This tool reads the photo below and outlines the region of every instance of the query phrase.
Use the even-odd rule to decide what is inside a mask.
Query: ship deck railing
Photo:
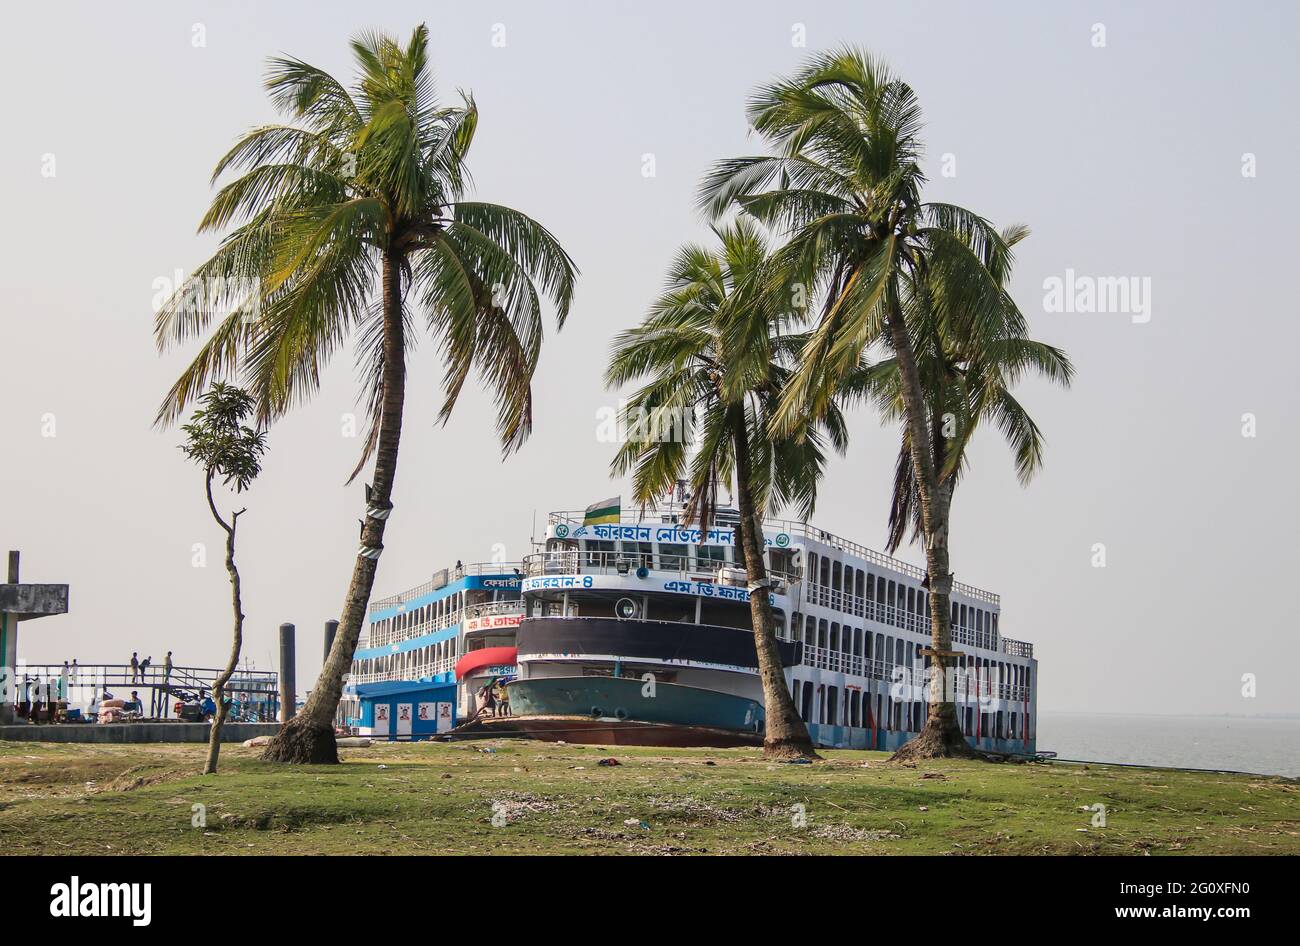
[[[565,550],[534,553],[525,557],[523,563],[523,574],[529,578],[553,575],[583,574],[604,575],[634,575],[641,567],[662,576],[740,588],[747,588],[746,570],[740,565],[712,560],[693,559],[688,556],[623,552]],[[769,576],[777,585],[776,592],[784,594],[797,577],[783,571],[769,571]]]
[[[522,599],[488,602],[470,606],[465,609],[464,618],[469,619],[497,615],[510,615],[522,613],[524,606]]]
[[[520,598],[506,601],[486,602],[461,608],[436,617],[431,617],[405,628],[391,628],[381,631],[374,631],[373,626],[366,628],[358,645],[358,649],[370,649],[376,647],[385,647],[456,626],[469,619],[494,614],[515,614],[523,612],[523,603]]]
[[[400,605],[404,601],[414,599],[441,589],[452,582],[468,576],[491,575],[510,575],[519,570],[520,562],[486,562],[466,564],[440,569],[427,581],[411,589],[379,599],[372,600],[369,606],[370,610],[379,610]]]
[[[523,570],[526,577],[575,574],[634,574],[640,567],[694,581],[711,581],[735,587],[747,587],[744,569],[730,564],[695,560],[685,557],[648,554],[644,553],[564,550],[534,553],[524,558]],[[928,636],[932,631],[931,617],[842,590],[810,583],[804,590],[803,600],[848,615],[875,621],[879,624]],[[976,629],[954,624],[949,630],[954,644],[998,652],[1012,656],[1033,658],[1033,644],[1001,637],[996,631]],[[773,572],[778,592],[785,593],[799,578],[783,572]]]
[[[409,667],[398,670],[373,671],[361,673],[357,672],[350,673],[346,682],[350,685],[365,684],[398,680],[415,680],[430,679],[439,675],[451,673],[458,658],[454,655],[431,661],[421,661]]]
[[[877,680],[902,683],[920,687],[927,683],[924,669],[916,668],[879,658],[872,658],[804,643],[802,651],[802,665]],[[974,669],[958,670],[962,675],[957,684],[958,694],[980,696],[987,698],[1019,701],[1028,697],[1028,686],[993,679],[982,671],[977,683]]]
[[[764,531],[801,537],[825,544],[879,566],[924,582],[927,574],[925,569],[882,552],[800,521],[768,518],[763,521]],[[659,510],[649,510],[644,514],[636,510],[621,511],[620,524],[637,525],[655,521],[647,516],[658,515],[661,524],[683,524],[686,519],[684,505],[673,503]],[[953,587],[955,591],[973,599],[996,605],[1000,604],[1000,597],[995,593],[961,582],[954,581]],[[549,524],[583,525],[585,510],[549,512],[548,519]],[[718,527],[734,528],[737,517],[720,513],[714,522]]]

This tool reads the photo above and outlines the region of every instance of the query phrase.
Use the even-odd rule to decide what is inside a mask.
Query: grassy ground
[[[755,750],[608,749],[519,741],[450,744],[387,744],[344,750],[342,766],[293,768],[260,763],[251,749],[224,747],[220,776],[198,776],[204,746],[119,746],[0,743],[0,849],[9,854],[292,853],[1048,853],[1053,854],[1300,853],[1300,782],[1285,779],[1059,764],[938,763],[914,768],[886,764],[883,753],[826,752],[827,761],[809,766],[771,765]],[[1106,805],[1106,827],[1092,826],[1094,804]],[[195,805],[204,805],[207,826],[195,826]],[[620,766],[598,765],[612,756]]]

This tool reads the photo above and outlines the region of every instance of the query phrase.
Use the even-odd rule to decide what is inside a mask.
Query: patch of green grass
[[[376,744],[368,749],[343,749],[344,764],[332,767],[288,767],[260,762],[256,750],[223,746],[220,775],[198,776],[205,748],[191,745],[103,746],[8,743],[0,745],[0,846],[9,854],[470,853],[938,853],[1157,854],[1300,853],[1300,783],[1289,779],[1062,764],[935,763],[914,768],[887,764],[885,753],[825,752],[826,761],[806,767],[768,763],[757,750],[610,748],[506,740],[455,744]],[[1093,826],[1093,804],[1106,805],[1106,827]],[[598,765],[612,756],[620,766]]]

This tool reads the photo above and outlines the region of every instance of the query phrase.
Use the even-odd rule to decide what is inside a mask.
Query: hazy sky
[[[1038,338],[1066,347],[1079,372],[1072,392],[1027,383],[1019,392],[1049,438],[1045,470],[1027,490],[1018,487],[1009,454],[992,430],[983,433],[956,501],[952,546],[956,577],[1002,594],[1004,634],[1036,644],[1043,709],[1231,713],[1300,711],[1293,675],[1300,644],[1284,605],[1297,582],[1297,302],[1297,9],[1293,4],[925,3],[251,3],[45,4],[8,8],[0,42],[4,97],[0,247],[0,546],[22,549],[25,580],[71,583],[71,613],[22,625],[21,655],[28,660],[124,661],[132,650],[213,666],[228,650],[228,588],[199,473],[180,456],[178,432],[152,429],[153,412],[184,358],[157,356],[152,340],[153,281],[202,262],[216,241],[194,236],[214,162],[246,127],[275,118],[260,85],[266,56],[284,51],[348,76],[348,37],[375,25],[402,34],[427,21],[442,90],[473,89],[482,114],[471,162],[478,196],[528,211],[557,233],[583,271],[567,328],[548,337],[536,382],[535,436],[520,454],[502,463],[486,399],[471,390],[446,429],[434,426],[440,364],[430,343],[414,356],[396,493],[375,594],[393,594],[453,562],[527,553],[532,516],[609,497],[610,445],[597,441],[597,410],[615,400],[601,385],[611,336],[641,319],[678,244],[706,233],[692,203],[697,182],[712,160],[760,149],[747,134],[742,105],[752,86],[796,68],[811,51],[851,42],[883,55],[917,89],[927,117],[929,198],[961,202],[1000,224],[1029,223],[1012,287]],[[362,486],[343,487],[359,446],[341,433],[358,388],[349,354],[332,363],[316,400],[272,429],[268,461],[240,523],[249,656],[270,667],[278,623],[297,622],[303,689],[320,669],[320,623],[338,612],[353,563]],[[852,452],[829,472],[816,521],[825,529],[880,547],[898,434],[864,411],[854,417]],[[1142,313],[1048,312],[1045,281],[1076,276],[1149,279]],[[1244,673],[1258,675],[1258,698],[1241,698]],[[208,567],[192,567],[193,544],[207,543]],[[1105,543],[1106,567],[1093,567],[1095,543]],[[1255,437],[1243,437],[1243,414],[1255,415]],[[654,154],[655,177],[643,177],[644,155]]]

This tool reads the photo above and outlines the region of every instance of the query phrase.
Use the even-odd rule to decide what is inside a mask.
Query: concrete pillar
[[[3,694],[0,694],[0,724],[8,725],[14,723],[16,718],[15,708],[19,695],[19,683],[17,679],[17,636],[18,624],[17,615],[0,611],[0,672],[4,672]],[[19,564],[20,554],[18,550],[10,550],[8,554],[8,584],[19,584]]]
[[[286,722],[295,715],[296,692],[296,671],[295,626],[291,623],[282,623],[280,627],[280,686],[281,722]]]
[[[324,636],[323,661],[328,661],[329,655],[340,623],[336,620],[331,619],[326,621],[324,625]]]

